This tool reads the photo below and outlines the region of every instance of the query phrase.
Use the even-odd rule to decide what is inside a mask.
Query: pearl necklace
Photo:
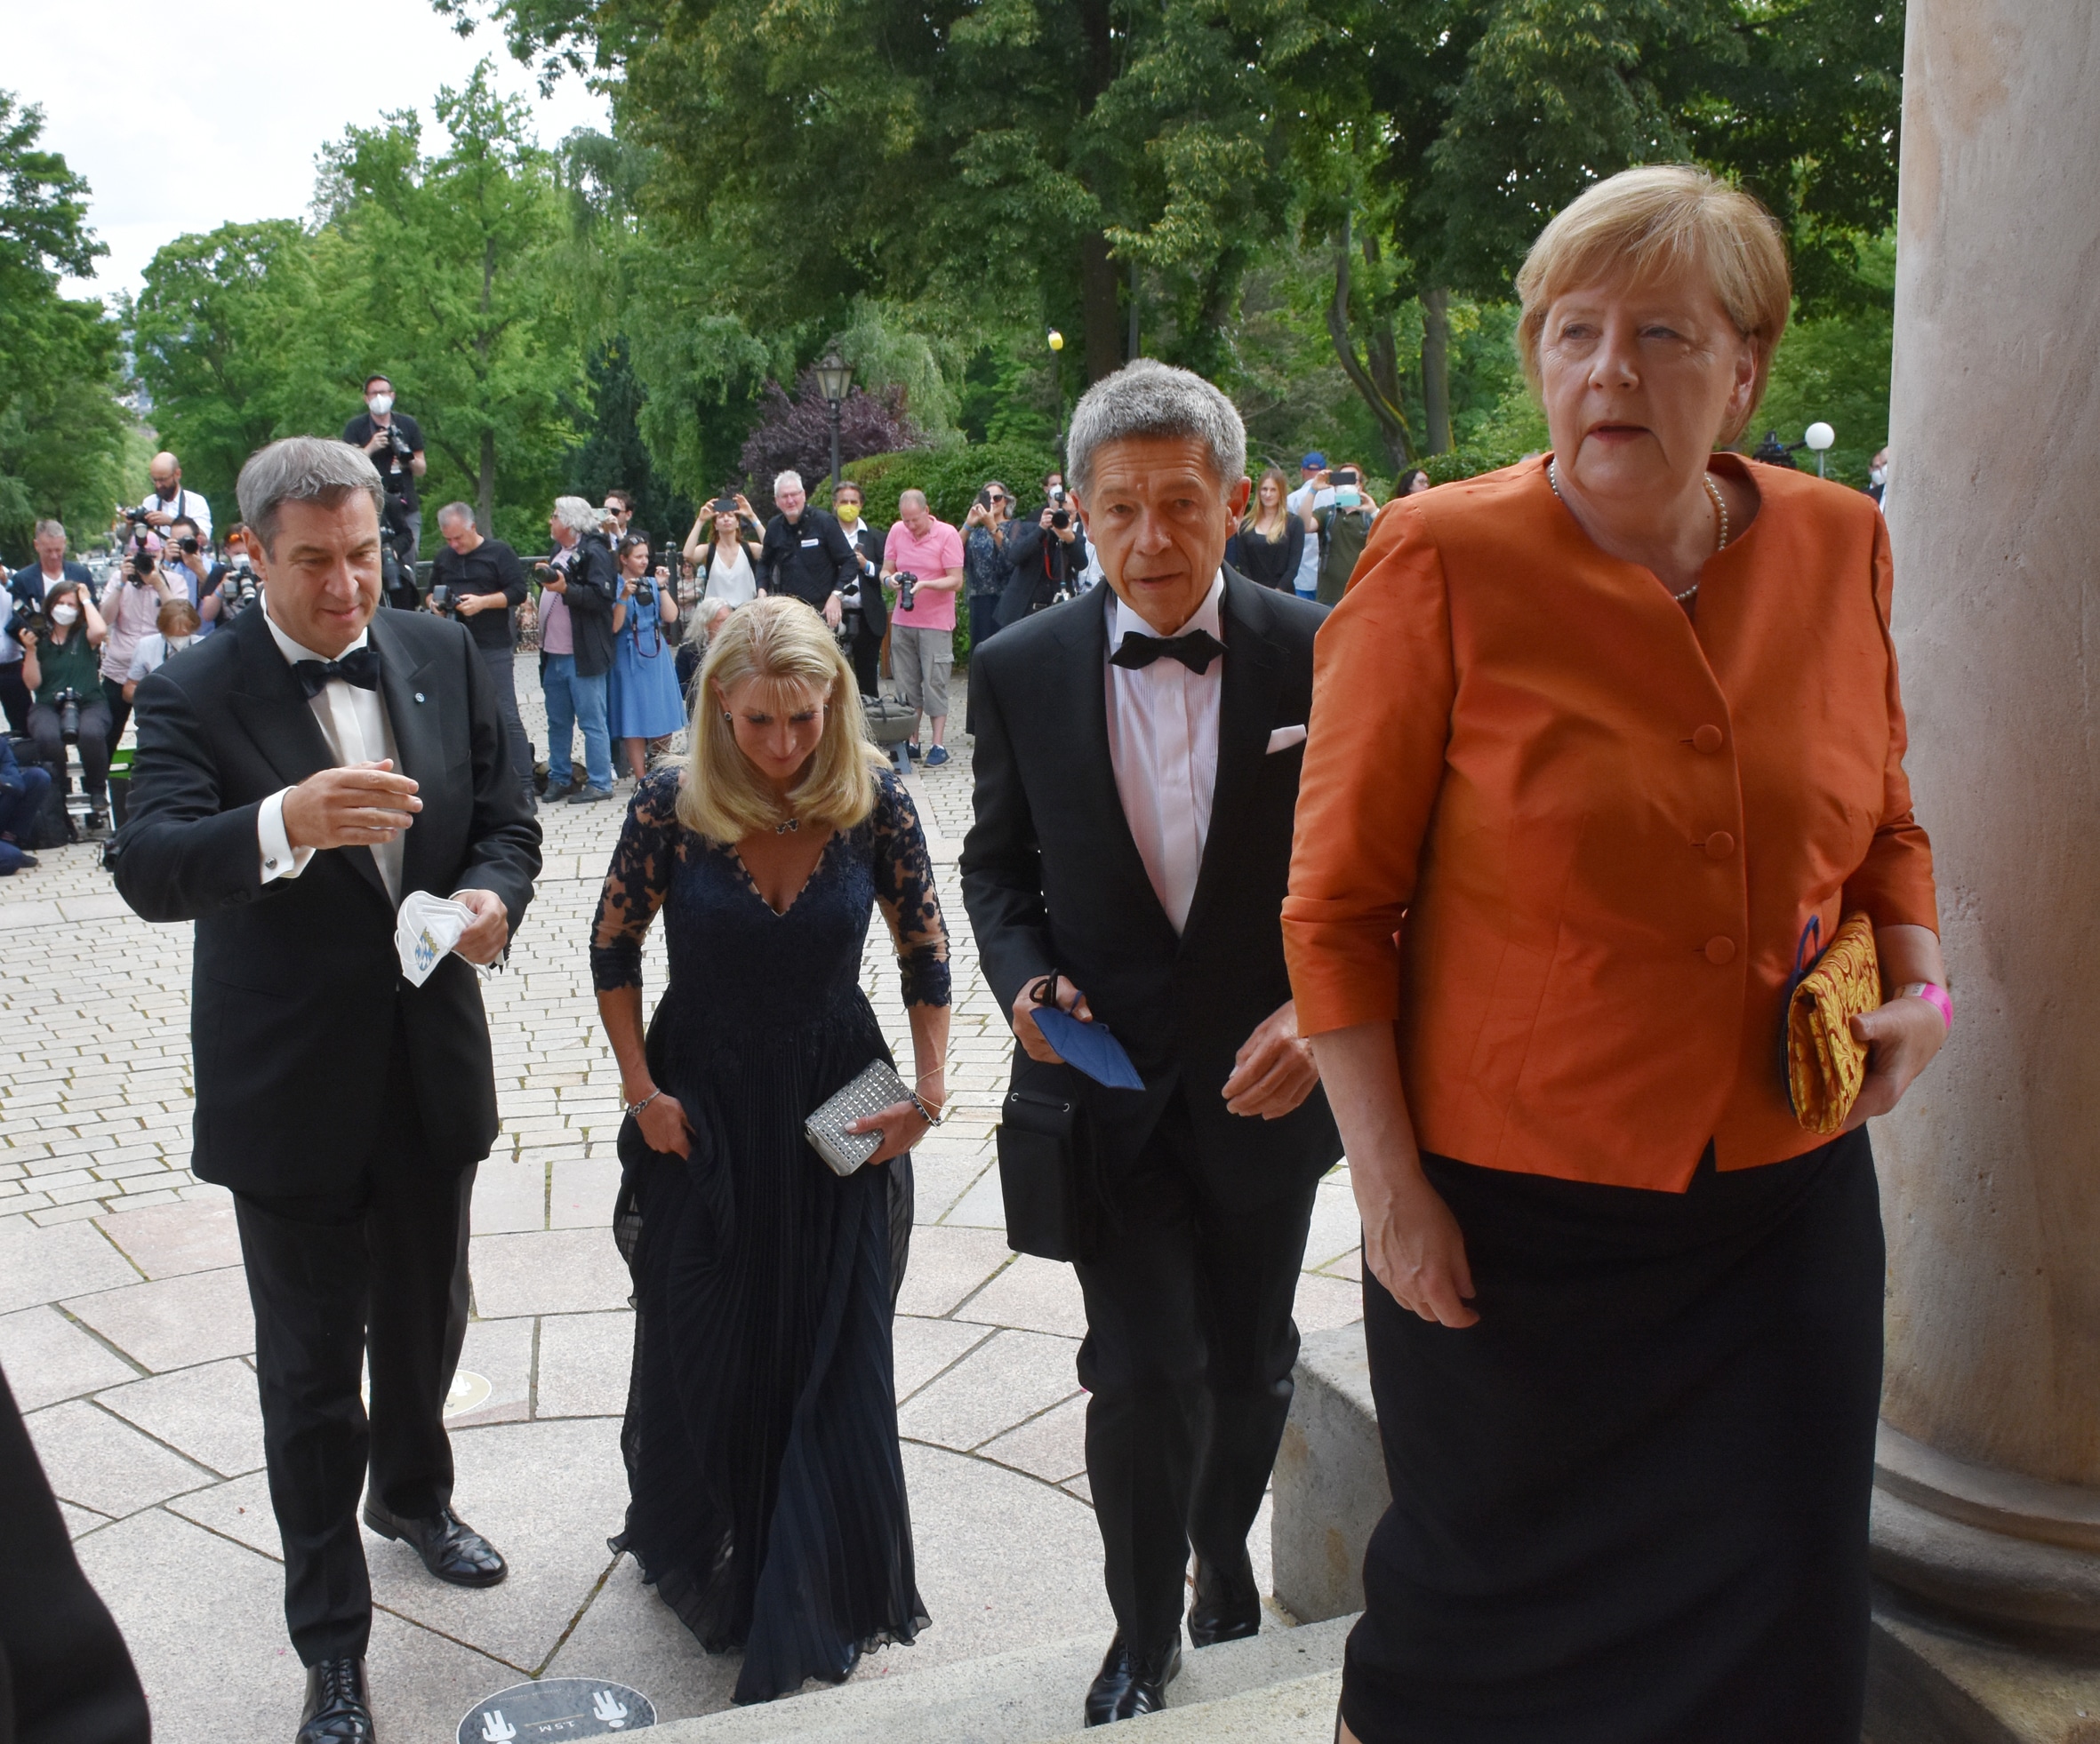
[[[1729,515],[1725,499],[1711,473],[1703,473],[1703,482],[1717,513],[1717,532],[1716,553],[1727,549],[1730,538]],[[1567,501],[1558,482],[1557,457],[1549,460],[1548,476],[1550,484],[1557,499]],[[1681,604],[1692,599],[1699,590],[1699,583],[1695,582],[1691,588],[1671,596],[1674,601]]]

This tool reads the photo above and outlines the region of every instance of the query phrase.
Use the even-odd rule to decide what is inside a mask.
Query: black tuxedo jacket
[[[1136,1157],[1177,1084],[1184,1090],[1206,1166],[1222,1194],[1253,1205],[1314,1180],[1341,1156],[1340,1139],[1322,1090],[1275,1122],[1229,1114],[1219,1092],[1250,1032],[1291,996],[1280,930],[1303,748],[1268,752],[1272,730],[1307,723],[1311,700],[1313,639],[1326,609],[1257,586],[1227,568],[1222,618],[1225,644],[1216,788],[1205,853],[1186,928],[1178,939],[1153,890],[1121,807],[1109,745],[1106,715],[1107,585],[1014,624],[973,653],[969,682],[975,726],[975,819],[961,855],[962,888],[987,980],[1006,1011],[1025,984],[1054,969],[1070,977],[1129,1052],[1146,1084],[1143,1092],[1109,1090],[1065,1068],[1043,1068],[1015,1049],[1016,1087],[1051,1075],[1089,1112],[1102,1167],[1110,1172]]]
[[[461,1167],[486,1156],[498,1129],[491,1046],[476,971],[452,955],[419,989],[402,978],[394,936],[396,912],[371,851],[358,846],[316,852],[300,877],[261,884],[256,815],[265,797],[333,764],[325,738],[258,609],[142,682],[137,693],[138,748],[115,881],[127,903],[148,922],[194,921],[195,1173],[239,1191],[285,1196],[337,1190],[353,1184],[377,1137],[381,1097],[397,1012],[406,1036],[427,1156],[438,1166]],[[381,693],[404,772],[417,780],[423,808],[403,838],[402,888],[447,896],[461,887],[494,890],[519,926],[540,866],[540,830],[508,761],[506,731],[485,668],[465,627],[429,613],[378,612],[368,630],[381,663]]]
[[[845,535],[861,576],[862,635],[879,640],[888,629],[887,607],[879,577],[884,558],[885,537],[862,520],[853,533]]]

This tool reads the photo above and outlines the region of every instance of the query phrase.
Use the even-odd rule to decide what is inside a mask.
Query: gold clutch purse
[[[1851,1018],[1877,1008],[1882,1002],[1880,973],[1872,927],[1865,915],[1855,915],[1843,920],[1828,948],[1804,972],[1798,968],[1783,1012],[1784,1065],[1791,1106],[1804,1129],[1826,1135],[1838,1132],[1849,1116],[1866,1075],[1868,1049],[1850,1033]],[[1797,952],[1797,964],[1807,958],[1821,927],[1812,919]]]

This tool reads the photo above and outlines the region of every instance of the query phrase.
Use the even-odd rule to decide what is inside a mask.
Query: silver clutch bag
[[[888,1064],[878,1058],[806,1119],[805,1135],[810,1144],[838,1175],[846,1177],[863,1166],[882,1145],[880,1130],[854,1134],[846,1130],[849,1124],[888,1108],[916,1100],[911,1092]]]

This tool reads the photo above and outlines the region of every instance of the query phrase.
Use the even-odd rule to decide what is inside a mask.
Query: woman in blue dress
[[[676,672],[676,646],[665,636],[664,627],[677,620],[678,605],[666,572],[649,577],[650,548],[645,536],[633,535],[621,540],[618,548],[621,589],[614,608],[614,659],[609,674],[609,735],[621,744],[630,772],[638,784],[645,776],[647,741],[678,732],[687,723]]]
[[[807,1677],[841,1681],[871,1645],[910,1642],[928,1621],[918,1594],[897,1432],[891,1332],[911,1223],[910,1147],[940,1113],[950,1012],[948,944],[926,844],[911,800],[867,737],[852,668],[815,612],[784,596],[745,606],[716,637],[699,676],[690,755],[638,784],[596,913],[590,958],[600,1012],[620,1068],[625,1106],[614,1232],[634,1279],[636,1346],[622,1444],[631,1492],[621,1549],[709,1652],[742,1651],[736,1701],[792,1694]],[[870,1164],[840,1178],[805,1140],[805,1118],[889,1050],[860,981],[864,940],[878,905],[894,938],[915,1057],[915,1095],[854,1124],[883,1139]],[[665,914],[669,981],[644,1036],[642,942],[659,908]]]

